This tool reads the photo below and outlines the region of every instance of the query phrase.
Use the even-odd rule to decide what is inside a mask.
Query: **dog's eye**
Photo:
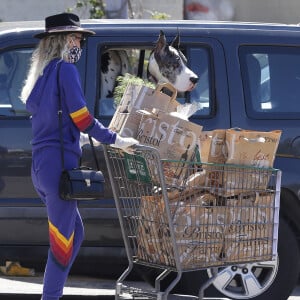
[[[177,57],[176,62],[177,66],[180,66],[182,63],[185,64],[181,57]]]

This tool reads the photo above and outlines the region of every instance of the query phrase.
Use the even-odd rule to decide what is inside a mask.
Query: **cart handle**
[[[140,151],[138,152],[147,151],[153,151],[158,153],[158,150],[155,148],[150,146],[139,144],[134,144],[136,145],[132,145],[130,148],[135,152]]]

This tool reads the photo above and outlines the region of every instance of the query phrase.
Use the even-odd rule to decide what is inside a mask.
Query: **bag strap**
[[[59,98],[58,105],[58,113],[59,125],[60,137],[61,153],[62,171],[65,170],[64,163],[64,146],[63,139],[62,120],[62,104],[60,94],[60,88],[59,84],[60,72],[61,63],[62,62],[58,63],[57,72],[57,77],[58,97]],[[90,135],[88,135],[90,144],[91,145],[93,157],[96,165],[97,170],[100,171],[99,164],[96,155],[96,153],[93,141]]]
[[[58,114],[59,124],[60,138],[61,152],[61,156],[62,172],[65,168],[64,167],[64,147],[63,140],[62,123],[62,107],[60,95],[60,88],[59,83],[60,71],[61,63],[58,63],[57,66],[57,79],[58,97],[59,101],[58,102]]]
[[[92,151],[93,155],[97,170],[100,171],[99,165],[96,155],[96,153],[93,141],[91,136],[89,135],[88,135]]]

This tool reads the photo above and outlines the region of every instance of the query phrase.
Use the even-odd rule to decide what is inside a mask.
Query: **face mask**
[[[82,50],[83,49],[81,49],[75,45],[74,41],[73,44],[72,48],[69,49],[67,53],[68,58],[68,62],[73,63],[74,63],[78,62],[81,56]]]

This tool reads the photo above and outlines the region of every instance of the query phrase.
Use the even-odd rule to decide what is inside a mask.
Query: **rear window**
[[[25,104],[21,101],[20,96],[22,87],[27,74],[31,56],[33,51],[33,48],[23,48],[19,49],[11,49],[1,52],[0,53],[0,116],[20,116],[29,115],[25,108]]]
[[[257,119],[263,119],[267,118],[274,119],[300,119],[300,47],[259,46],[241,47],[239,54],[241,66],[241,71],[243,80],[246,108],[248,116]]]

